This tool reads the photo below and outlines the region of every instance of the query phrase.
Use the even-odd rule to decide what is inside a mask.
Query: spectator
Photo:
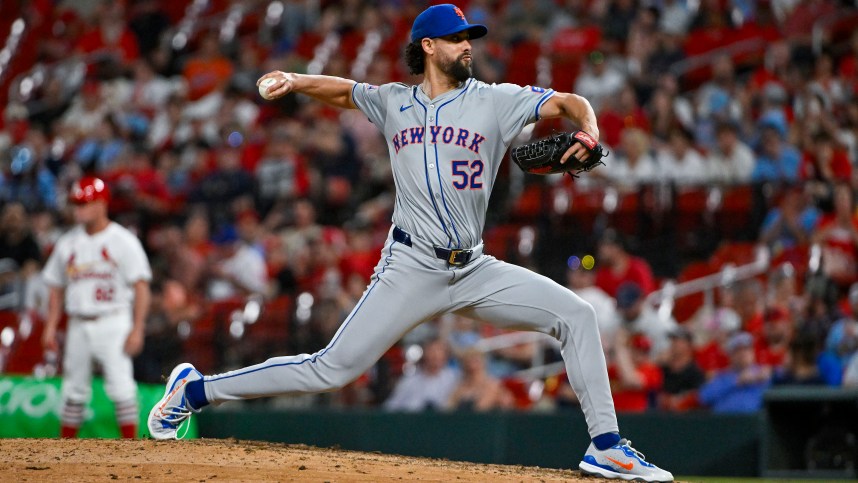
[[[718,122],[716,129],[716,137],[717,141],[710,153],[706,165],[709,170],[708,178],[719,183],[729,185],[746,184],[750,182],[752,173],[754,169],[754,153],[739,137],[738,125],[732,122]]]
[[[684,59],[686,55],[682,48],[683,37],[665,32],[659,32],[657,36],[657,42],[656,47],[647,60],[647,66],[643,71],[646,75],[643,80],[646,84],[653,85],[657,83],[658,76],[665,72],[669,72],[674,64]],[[656,115],[663,121],[676,119],[672,95],[668,92],[662,92],[666,95],[665,104],[661,106],[668,109],[656,108]],[[653,134],[661,133],[659,126],[663,128],[665,125],[657,119],[653,119]]]
[[[629,74],[638,82],[642,81],[642,77],[646,74],[647,62],[657,46],[660,14],[660,10],[653,5],[646,8],[639,8],[634,19],[625,35],[625,50],[628,63]]]
[[[292,225],[288,228],[284,229],[280,234],[283,247],[286,251],[289,259],[294,259],[298,257],[301,252],[309,247],[314,245],[322,240],[324,228],[316,222],[316,210],[312,202],[306,199],[298,199],[292,205]]]
[[[132,212],[136,215],[152,218],[168,214],[170,207],[171,197],[166,182],[159,172],[153,166],[150,151],[140,146],[135,146],[123,159],[123,166],[119,166],[105,177],[112,190],[113,194],[111,210],[118,213]]]
[[[620,321],[619,325],[632,333],[639,333],[645,335],[652,348],[652,354],[657,361],[669,347],[669,333],[676,328],[676,321],[671,317],[666,320],[662,319],[656,311],[648,304],[640,286],[633,282],[624,282],[617,291],[617,311],[620,316]]]
[[[253,177],[241,168],[239,151],[235,149],[223,148],[217,154],[217,168],[201,180],[190,194],[188,201],[194,203],[202,203],[206,207],[215,227],[219,227],[228,222],[232,210],[235,205],[242,202],[249,204],[252,200],[255,185]]]
[[[126,98],[121,100],[125,102],[147,114],[153,113],[157,110],[163,108],[171,97],[181,88],[181,84],[176,80],[168,79],[158,75],[149,61],[141,59],[133,63],[133,81],[128,83]]]
[[[726,348],[730,356],[730,367],[718,373],[708,382],[701,387],[699,394],[700,401],[715,413],[752,413],[757,411],[762,407],[763,395],[770,383],[770,372],[765,368],[756,364],[754,360],[753,336],[746,332],[740,332],[731,337]]]
[[[170,148],[178,148],[185,145],[190,139],[191,133],[191,127],[184,113],[185,99],[182,95],[175,93],[167,99],[165,106],[155,112],[150,124],[147,139],[147,143],[150,149],[159,150]]]
[[[47,139],[44,133],[36,129],[30,129],[27,133],[24,141],[8,150],[8,173],[4,170],[0,171],[0,202],[8,202],[21,203],[26,210],[57,209],[57,179],[50,169],[50,164],[55,161],[51,157]]]
[[[156,49],[161,38],[161,34],[170,27],[170,20],[168,16],[162,9],[158,0],[139,0],[132,5],[130,18],[128,25],[129,29],[135,34],[139,47],[140,52],[144,57],[152,51]]]
[[[791,320],[795,321],[804,310],[802,296],[797,292],[796,271],[791,263],[786,262],[771,270],[768,275],[766,310],[778,310],[788,315]]]
[[[618,146],[622,140],[623,131],[627,129],[638,129],[648,133],[650,128],[650,122],[645,111],[640,107],[635,90],[632,84],[626,83],[616,96],[607,99],[597,119],[601,134],[600,138],[603,143],[612,146]]]
[[[606,353],[610,351],[610,347],[614,339],[613,334],[619,327],[619,322],[615,299],[595,284],[595,272],[581,267],[574,268],[570,267],[567,271],[567,287],[593,306],[596,313],[603,349]]]
[[[788,311],[778,308],[772,308],[766,310],[762,332],[757,338],[755,344],[755,350],[756,360],[759,365],[775,368],[783,366],[787,360],[787,356],[793,336],[794,323]]]
[[[649,408],[651,399],[662,386],[662,374],[658,366],[653,363],[649,356],[651,344],[646,336],[642,334],[633,334],[624,328],[616,332],[615,348],[613,361],[608,370],[616,412],[644,412]]]
[[[619,155],[612,167],[607,174],[611,182],[623,187],[635,190],[642,184],[656,183],[663,181],[660,168],[650,153],[649,137],[647,133],[641,129],[635,128],[627,128],[622,131]]]
[[[221,55],[218,37],[214,31],[204,35],[200,41],[199,51],[187,61],[183,70],[183,74],[188,86],[188,98],[192,101],[198,100],[209,94],[221,91],[225,88],[233,73],[234,69],[230,60]]]
[[[800,176],[807,190],[814,194],[815,204],[825,211],[830,212],[833,208],[833,193],[835,185],[851,183],[852,177],[852,168],[846,152],[836,148],[834,139],[829,133],[822,131],[812,137],[807,143],[809,149],[805,151],[800,169]]]
[[[100,1],[94,13],[94,21],[92,27],[79,39],[76,49],[80,53],[89,55],[90,62],[95,61],[117,65],[134,61],[139,57],[139,48],[136,37],[126,26],[124,2]]]
[[[799,319],[796,329],[798,334],[809,336],[815,339],[818,347],[822,347],[834,323],[841,318],[838,306],[838,289],[836,285],[831,279],[820,273],[816,273],[809,276],[805,284],[805,310]],[[822,375],[833,385],[838,385],[842,376],[842,367],[838,360],[830,355],[823,353],[820,361]]]
[[[75,98],[71,105],[59,121],[59,127],[68,142],[75,142],[95,131],[102,123],[109,114],[106,104],[101,95],[101,84],[94,80],[87,80],[81,88],[80,96]]]
[[[207,268],[208,256],[194,249],[180,227],[176,226],[168,226],[153,232],[148,241],[149,248],[160,256],[152,258],[156,273],[168,276],[172,282],[179,283],[183,289],[193,294],[200,293],[202,288],[204,275]],[[198,223],[192,218],[187,224]],[[171,289],[165,285],[164,291]]]
[[[658,396],[658,407],[663,410],[674,411],[684,411],[695,408],[699,404],[697,400],[697,392],[706,380],[705,375],[695,361],[692,333],[685,327],[679,326],[670,333],[670,345],[665,362],[661,366],[663,378],[663,387]]]
[[[735,287],[727,286],[718,288],[717,294],[719,305],[713,309],[703,307],[692,317],[693,331],[696,339],[695,344],[696,349],[695,357],[698,364],[708,377],[729,366],[729,358],[724,349],[731,336],[741,328],[741,320],[739,315],[735,310],[736,302]]]
[[[674,182],[678,185],[701,185],[709,181],[709,171],[705,160],[693,146],[691,133],[680,127],[674,127],[670,132],[667,145],[658,150],[657,158],[660,172],[663,179]]]
[[[825,351],[838,361],[841,367],[845,370],[850,360],[855,353],[858,353],[858,282],[849,287],[848,298],[850,312],[848,314],[836,321],[829,331],[826,338],[825,345]]]
[[[652,127],[651,131],[654,143],[657,149],[662,149],[666,146],[670,139],[671,134],[677,129],[687,129],[688,126],[683,123],[677,108],[674,97],[666,88],[658,88],[653,94],[647,106],[647,116]]]
[[[599,267],[596,271],[596,285],[610,295],[616,297],[619,286],[624,282],[635,282],[645,296],[655,289],[655,281],[649,264],[641,258],[631,255],[627,250],[624,239],[621,234],[614,229],[606,229],[602,235],[598,245],[598,257],[597,262]]]
[[[786,121],[782,113],[770,112],[762,117],[759,123],[760,141],[755,167],[751,177],[753,182],[764,182],[768,181],[781,182],[794,182],[798,180],[799,171],[800,155],[797,150],[786,142],[787,130]]]
[[[605,40],[609,42],[611,51],[622,50],[623,44],[626,40],[630,29],[637,15],[638,8],[637,3],[633,0],[620,0],[610,3],[604,20],[605,24],[604,30]]]
[[[108,115],[99,121],[97,125],[90,131],[84,134],[73,156],[82,171],[86,173],[98,172],[105,173],[119,168],[124,160],[123,156],[126,154],[126,143],[121,133],[119,124],[114,116]]]
[[[270,208],[278,204],[297,198],[307,196],[309,188],[309,179],[306,167],[306,162],[298,149],[298,142],[287,128],[276,127],[271,135],[262,158],[256,167],[256,176],[259,189],[259,196],[265,208]]]
[[[791,47],[787,40],[781,40],[769,44],[767,48],[764,61],[753,73],[750,80],[750,87],[757,92],[760,93],[770,84],[782,87],[786,86],[788,74],[788,69],[791,59]]]
[[[389,411],[396,411],[417,412],[427,410],[440,410],[447,407],[451,397],[459,382],[460,376],[455,370],[448,366],[448,347],[442,339],[433,339],[424,344],[420,367],[413,373],[404,375],[397,384],[390,397],[384,404],[384,408]]]
[[[42,261],[41,251],[32,233],[24,206],[18,203],[9,203],[4,206],[0,215],[0,259],[9,259],[14,262],[17,274],[26,279],[37,272],[40,268]]]
[[[854,194],[849,184],[841,183],[834,188],[834,213],[823,215],[818,221],[813,238],[814,242],[820,244],[823,252],[822,259],[824,273],[841,286],[847,286],[858,279],[858,216],[855,212]]]
[[[143,352],[135,360],[135,373],[137,380],[156,384],[162,382],[163,375],[182,360],[182,347],[179,332],[179,324],[197,319],[201,314],[201,308],[189,298],[188,294],[184,287],[178,281],[167,279],[153,290],[152,307],[147,320]]]
[[[448,403],[449,409],[483,412],[495,410],[503,410],[512,408],[514,401],[512,395],[503,385],[500,381],[487,373],[485,355],[477,349],[469,349],[461,357],[460,363],[462,372],[460,381],[452,393]]]
[[[733,60],[729,55],[721,55],[716,58],[712,67],[712,78],[697,90],[696,109],[699,120],[695,134],[701,145],[706,148],[711,148],[715,137],[714,128],[716,123],[742,119],[742,107],[739,101],[741,93],[741,87],[736,78]]]
[[[778,206],[770,209],[763,221],[761,229],[760,241],[768,246],[774,256],[795,248],[807,246],[812,236],[820,215],[818,211],[809,201],[801,186],[787,187],[782,193]]]
[[[574,92],[588,99],[595,112],[599,114],[607,100],[617,95],[625,85],[625,75],[617,66],[610,57],[606,57],[604,53],[597,51],[592,51],[588,57],[588,67],[576,80]]]
[[[267,271],[264,259],[260,253],[240,239],[235,229],[231,226],[222,228],[215,240],[219,247],[219,256],[210,269],[211,273],[208,289],[208,297],[212,300],[220,300],[254,294],[267,295]]]
[[[822,377],[816,362],[817,346],[816,341],[812,338],[804,336],[800,336],[790,342],[789,349],[789,354],[785,365],[774,372],[772,383],[776,385],[825,385],[826,383]]]
[[[57,218],[53,211],[44,210],[35,212],[30,214],[30,222],[32,229],[33,236],[37,243],[41,253],[48,253],[62,234],[62,230],[57,224]]]
[[[787,6],[783,23],[783,30],[790,33],[791,41],[809,45],[812,40],[812,31],[814,26],[819,19],[834,12],[837,7],[835,2],[820,0],[809,0],[801,2],[782,2]]]
[[[739,282],[735,286],[735,309],[740,318],[742,330],[748,332],[757,338],[761,333],[763,328],[765,303],[765,293],[761,282],[756,279],[747,279]]]
[[[692,19],[692,14],[686,2],[675,0],[665,0],[662,5],[660,27],[661,30],[668,33],[678,35],[685,35]]]

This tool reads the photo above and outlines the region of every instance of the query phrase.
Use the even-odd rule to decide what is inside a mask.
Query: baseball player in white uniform
[[[148,260],[140,242],[131,232],[108,218],[109,190],[101,179],[85,176],[73,186],[69,196],[78,225],[58,240],[42,274],[50,288],[48,317],[42,340],[45,349],[54,351],[58,348],[56,332],[64,306],[69,321],[64,346],[61,424],[61,437],[75,438],[83,421],[85,407],[91,396],[92,362],[97,361],[102,368],[107,395],[113,401],[122,438],[136,438],[138,417],[137,388],[133,375],[132,357],[140,352],[143,346],[145,319],[149,308],[151,271]]]
[[[422,84],[412,86],[396,83],[375,86],[341,78],[271,72],[259,80],[275,79],[266,96],[276,98],[295,91],[336,107],[361,110],[383,134],[388,143],[397,194],[390,233],[367,290],[326,347],[315,353],[273,358],[258,365],[206,377],[185,362],[171,372],[163,399],[151,409],[148,426],[153,438],[175,438],[179,424],[206,405],[267,396],[337,390],[362,374],[408,330],[428,319],[451,312],[491,323],[500,327],[539,331],[558,338],[571,384],[578,396],[593,440],[578,467],[587,472],[613,478],[670,481],[673,475],[649,463],[619,433],[594,309],[568,289],[543,276],[484,254],[481,236],[491,190],[505,151],[525,126],[542,118],[566,116],[597,140],[599,135],[594,112],[588,102],[579,96],[536,87],[506,84],[488,85],[471,77],[471,41],[488,33],[484,26],[469,24],[460,9],[448,4],[430,7],[416,18],[405,56],[412,73],[425,75]],[[589,154],[577,143],[564,154],[582,159]]]

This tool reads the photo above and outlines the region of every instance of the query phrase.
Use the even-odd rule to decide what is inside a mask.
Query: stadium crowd
[[[471,22],[488,25],[489,37],[475,43],[475,77],[485,81],[547,86],[587,97],[598,114],[602,142],[613,152],[606,165],[575,181],[561,177],[525,179],[504,164],[486,230],[512,225],[513,239],[496,255],[557,278],[594,305],[598,313],[617,408],[621,411],[670,410],[756,411],[772,384],[858,385],[858,170],[858,29],[841,27],[842,19],[857,20],[855,2],[771,0],[474,0],[458,2]],[[385,140],[359,111],[340,112],[292,95],[271,104],[259,99],[255,79],[269,70],[325,73],[373,83],[412,82],[401,59],[411,22],[427,2],[281,1],[38,0],[14,6],[28,22],[30,66],[0,84],[9,87],[0,125],[0,292],[5,310],[38,315],[45,303],[38,270],[70,219],[65,200],[70,183],[84,174],[96,174],[110,185],[112,218],[139,234],[156,275],[146,348],[136,363],[139,381],[158,382],[174,363],[199,356],[205,344],[218,349],[205,369],[210,372],[289,353],[311,353],[325,346],[363,292],[390,226],[393,186]],[[549,340],[527,340],[486,352],[486,339],[501,333],[451,314],[414,329],[368,373],[339,393],[277,400],[274,404],[379,405],[391,410],[557,408],[576,404],[564,374],[544,373],[533,382],[521,375],[535,364],[558,362],[559,353]],[[766,273],[718,286],[714,304],[698,304],[688,317],[666,317],[649,304],[648,295],[695,263],[709,263],[721,243],[765,246],[773,263]],[[748,188],[747,223],[737,234],[720,231],[716,222],[691,237],[658,208],[665,198],[712,188]],[[633,196],[639,199],[643,220],[630,229],[604,210],[583,223],[574,206],[527,217],[517,210],[531,192]],[[249,338],[255,327],[236,322],[234,307],[247,307],[249,301],[274,316],[276,337]],[[538,124],[532,135],[569,127],[558,122]],[[595,268],[579,262],[586,253],[595,255]]]

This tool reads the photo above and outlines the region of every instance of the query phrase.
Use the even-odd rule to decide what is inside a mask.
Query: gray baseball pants
[[[399,242],[389,236],[370,282],[362,297],[325,348],[315,353],[271,358],[263,363],[217,375],[206,376],[204,385],[207,399],[212,403],[272,396],[331,391],[341,388],[361,375],[407,332],[424,321],[451,312],[490,323],[497,327],[542,332],[558,339],[570,382],[579,399],[591,437],[610,432],[619,432],[595,313],[592,307],[572,292],[544,276],[481,253],[464,267],[450,267],[447,262],[436,257],[430,244],[412,237],[412,247]]]

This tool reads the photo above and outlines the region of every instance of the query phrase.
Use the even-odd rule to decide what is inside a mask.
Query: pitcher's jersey
[[[112,222],[105,229],[93,235],[89,235],[82,226],[75,227],[59,239],[43,271],[43,275],[48,285],[65,288],[65,309],[70,316],[98,316],[125,309],[130,309],[133,298],[133,284],[140,280],[149,281],[152,276],[149,262],[138,238],[119,224]]]
[[[554,94],[554,90],[510,84],[487,84],[472,78],[459,87],[430,100],[420,87],[396,83],[375,86],[364,83],[356,84],[351,91],[354,104],[381,130],[388,144],[396,191],[393,223],[409,233],[442,247],[469,248],[480,244],[490,195],[500,164],[509,145],[525,125],[537,121],[541,105]]]

